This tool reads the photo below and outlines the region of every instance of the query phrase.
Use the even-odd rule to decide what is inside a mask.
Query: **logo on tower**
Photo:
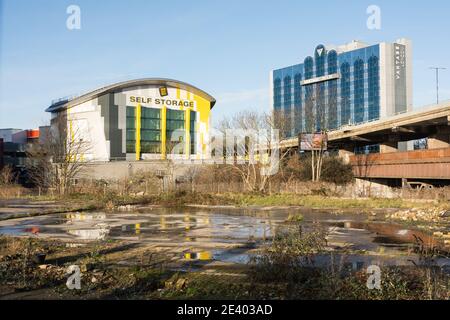
[[[316,57],[321,57],[325,55],[326,51],[325,46],[321,44],[316,47]]]

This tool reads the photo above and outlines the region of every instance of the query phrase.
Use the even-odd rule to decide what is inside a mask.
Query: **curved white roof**
[[[108,93],[112,93],[130,87],[149,85],[156,85],[174,87],[187,90],[208,100],[211,104],[211,108],[215,105],[216,101],[213,97],[204,91],[194,86],[187,83],[172,79],[158,78],[145,78],[143,79],[131,80],[118,83],[103,87],[82,95],[71,100],[67,99],[54,104],[47,108],[45,112],[56,112],[70,108]]]

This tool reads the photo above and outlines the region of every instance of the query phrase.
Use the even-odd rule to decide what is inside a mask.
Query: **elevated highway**
[[[450,100],[442,103],[411,112],[398,115],[359,125],[343,127],[328,134],[329,148],[339,150],[340,156],[353,165],[356,177],[367,179],[414,179],[437,180],[450,180]],[[380,153],[368,155],[354,155],[355,148],[370,145],[380,145]],[[427,138],[427,150],[420,150],[412,151],[406,147],[406,142],[423,138]],[[281,142],[281,147],[289,147],[298,148],[299,139],[290,139]]]

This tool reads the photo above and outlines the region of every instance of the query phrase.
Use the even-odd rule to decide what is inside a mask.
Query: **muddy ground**
[[[418,228],[382,221],[383,214],[378,215],[292,209],[286,210],[231,210],[226,208],[210,210],[195,208],[147,208],[123,208],[124,212],[82,212],[15,219],[0,222],[0,280],[0,299],[236,299],[444,299],[450,297],[448,270],[449,260],[444,242]],[[298,265],[286,253],[296,247],[299,251],[292,251],[296,257],[318,251],[304,237],[303,233],[318,226],[327,232],[326,244],[321,252],[313,255],[314,264]],[[383,271],[383,290],[369,290],[366,283],[368,279],[366,267],[374,264],[380,265]],[[278,230],[287,226],[299,226],[302,231],[293,238],[274,249],[271,242]],[[81,290],[70,290],[66,284],[69,277],[68,268],[76,265],[81,271]],[[429,250],[428,246],[435,248],[437,243],[443,244],[438,250]]]

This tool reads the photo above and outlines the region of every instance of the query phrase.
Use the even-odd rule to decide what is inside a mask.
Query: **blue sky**
[[[213,114],[214,121],[243,109],[269,110],[269,70],[299,63],[319,44],[343,44],[355,39],[371,43],[395,40],[404,36],[414,41],[414,101],[415,107],[435,102],[435,77],[429,66],[441,66],[449,68],[441,73],[441,99],[450,99],[450,74],[448,31],[450,27],[448,16],[450,5],[448,1],[431,1],[328,0],[317,1],[195,0],[190,1],[122,0],[27,0],[0,0],[2,4],[0,18],[0,127],[32,128],[47,123],[50,116],[43,111],[53,99],[87,91],[102,85],[133,78],[150,77],[164,77],[177,79],[196,85],[214,96],[218,101]],[[67,8],[71,3],[81,7],[81,30],[70,31],[66,28]],[[367,17],[366,10],[373,3],[381,8],[382,30],[369,30],[366,26]]]

